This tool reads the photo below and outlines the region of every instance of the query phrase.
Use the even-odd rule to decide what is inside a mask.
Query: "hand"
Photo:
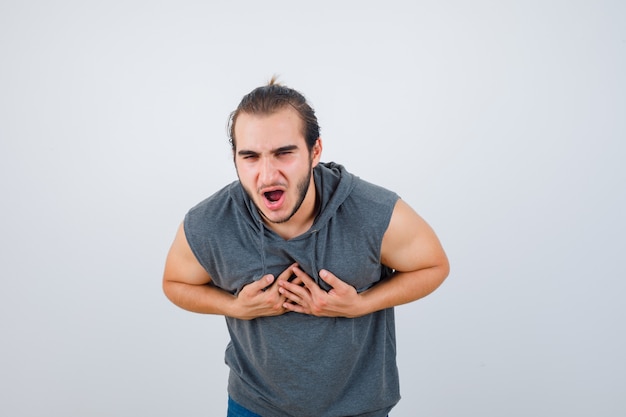
[[[346,283],[327,270],[319,271],[320,277],[333,288],[328,292],[322,289],[314,280],[298,267],[294,266],[293,271],[300,282],[278,281],[279,291],[288,301],[283,304],[284,309],[300,313],[326,317],[357,317],[364,314],[362,299],[354,287]]]
[[[289,311],[283,306],[289,303],[285,296],[279,293],[278,286],[272,285],[275,281],[279,283],[284,282],[293,277],[294,273],[294,269],[298,265],[294,263],[285,270],[275,279],[273,275],[269,274],[264,276],[260,279],[243,287],[236,299],[236,311],[238,311],[237,318],[249,320],[259,317],[268,316],[275,316],[283,314]]]

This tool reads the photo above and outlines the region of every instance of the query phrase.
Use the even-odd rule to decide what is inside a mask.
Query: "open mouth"
[[[284,193],[282,190],[275,190],[273,191],[265,192],[264,195],[266,199],[267,200],[272,203],[274,203],[280,200]]]

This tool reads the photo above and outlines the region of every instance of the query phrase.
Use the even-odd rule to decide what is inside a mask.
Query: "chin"
[[[287,222],[289,219],[289,217],[283,216],[265,216],[267,220],[271,223],[275,224],[279,224]]]

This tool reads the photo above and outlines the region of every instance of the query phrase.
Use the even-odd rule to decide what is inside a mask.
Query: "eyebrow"
[[[298,145],[288,145],[273,149],[269,152],[273,154],[278,154],[278,153],[296,150],[298,149]],[[259,153],[251,150],[240,150],[236,153],[240,156],[255,156],[259,155]]]
[[[288,145],[286,146],[280,147],[270,152],[274,153],[274,154],[283,152],[297,150],[299,146],[295,145]]]

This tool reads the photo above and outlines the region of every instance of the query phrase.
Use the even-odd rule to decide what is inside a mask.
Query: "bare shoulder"
[[[418,213],[403,200],[399,199],[394,208],[390,222],[383,238],[381,253],[381,261],[386,265],[398,271],[409,271],[447,264],[447,258],[439,240],[433,229]]]
[[[163,280],[166,281],[180,282],[190,284],[199,285],[208,284],[211,280],[209,275],[199,262],[193,253],[186,238],[183,223],[179,227],[174,240],[171,246],[167,256]]]

